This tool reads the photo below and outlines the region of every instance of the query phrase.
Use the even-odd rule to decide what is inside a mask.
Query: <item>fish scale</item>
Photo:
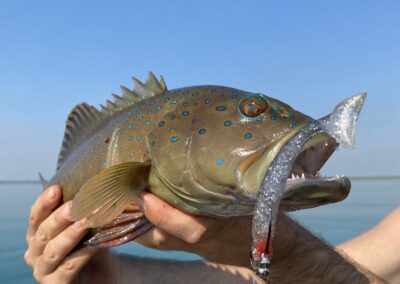
[[[77,105],[69,116],[55,176],[50,180],[49,185],[58,184],[62,186],[64,202],[73,199],[72,217],[75,221],[86,217],[95,237],[88,244],[109,246],[121,244],[142,234],[151,226],[144,216],[132,218],[132,226],[120,228],[121,224],[114,221],[120,219],[121,214],[129,214],[136,196],[146,189],[178,209],[192,214],[225,218],[252,214],[261,182],[266,171],[284,143],[302,127],[314,119],[293,109],[289,105],[261,93],[254,93],[223,86],[205,85],[168,90],[162,76],[159,81],[150,71],[147,81],[143,83],[133,78],[136,87],[132,90],[121,86],[122,96],[113,95],[114,101],[107,100],[100,110],[86,104]],[[350,188],[344,177],[329,181],[305,181],[287,189],[289,203],[294,200],[304,200],[300,207],[312,207],[320,204],[342,200]],[[321,135],[309,143],[308,147],[318,145],[328,158],[336,146],[329,143],[329,137]],[[319,192],[330,192],[324,200],[315,199]],[[291,210],[301,208],[291,205]],[[144,219],[138,223],[136,218]]]

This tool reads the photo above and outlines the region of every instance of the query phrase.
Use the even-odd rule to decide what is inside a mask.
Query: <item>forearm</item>
[[[271,283],[383,283],[380,279],[351,260],[340,254],[317,237],[285,215],[281,213],[278,223],[276,238],[274,242],[274,257],[271,264]]]
[[[377,225],[373,228],[359,236],[338,246],[338,250],[344,252],[356,261],[361,264],[372,272],[381,277],[390,283],[400,283],[400,209],[400,207],[396,209]]]
[[[180,261],[140,258],[128,255],[115,255],[115,264],[116,283],[122,284],[143,283],[191,283],[195,284],[210,283],[230,283],[234,284],[249,283],[253,283],[253,275],[251,271],[245,268],[209,262],[195,261]],[[258,278],[255,283],[263,284]]]

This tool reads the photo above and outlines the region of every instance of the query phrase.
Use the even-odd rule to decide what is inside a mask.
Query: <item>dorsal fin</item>
[[[62,164],[67,158],[85,138],[90,135],[103,119],[121,110],[147,98],[160,94],[168,90],[162,75],[159,81],[156,78],[153,73],[149,70],[147,79],[144,84],[135,78],[132,78],[135,84],[134,90],[131,90],[121,85],[122,97],[112,93],[115,101],[106,100],[106,106],[102,105],[100,111],[93,107],[85,103],[77,105],[71,112],[68,117],[63,141],[57,164],[57,169],[59,169]]]
[[[145,83],[143,83],[134,77],[132,77],[135,87],[133,90],[121,85],[122,96],[118,96],[114,94],[112,94],[114,98],[114,102],[107,100],[106,103],[106,107],[102,106],[101,112],[106,115],[110,115],[127,107],[145,99],[162,93],[168,90],[162,75],[159,81],[150,70],[148,73],[148,77]]]
[[[105,116],[104,114],[99,111],[95,108],[85,103],[82,103],[73,108],[67,119],[65,132],[63,141],[57,164],[57,169],[59,169],[62,164],[67,158],[72,151],[96,128],[99,123]]]

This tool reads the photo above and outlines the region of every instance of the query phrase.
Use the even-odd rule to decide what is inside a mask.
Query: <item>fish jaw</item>
[[[314,177],[299,177],[289,178],[286,184],[283,198],[280,205],[280,209],[286,211],[293,211],[315,207],[331,203],[339,202],[345,199],[350,192],[351,184],[349,178],[343,176],[341,177],[325,177],[318,175]]]
[[[298,156],[285,186],[282,200],[280,208],[285,211],[293,211],[341,201],[347,197],[350,191],[351,185],[350,180],[345,176],[327,177],[321,176],[319,171],[333,153],[337,147],[337,143],[324,132],[315,136],[308,142],[304,146],[301,153]],[[270,165],[283,146],[295,133],[291,133],[277,142],[275,146],[266,151],[246,172],[243,176],[242,186],[245,195],[251,198],[257,198],[258,190],[264,176]]]

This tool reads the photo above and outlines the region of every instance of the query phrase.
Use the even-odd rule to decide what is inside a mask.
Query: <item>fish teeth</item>
[[[305,177],[304,173],[302,173],[301,178],[304,179],[305,179]]]
[[[295,179],[295,175],[292,173],[291,179]]]

